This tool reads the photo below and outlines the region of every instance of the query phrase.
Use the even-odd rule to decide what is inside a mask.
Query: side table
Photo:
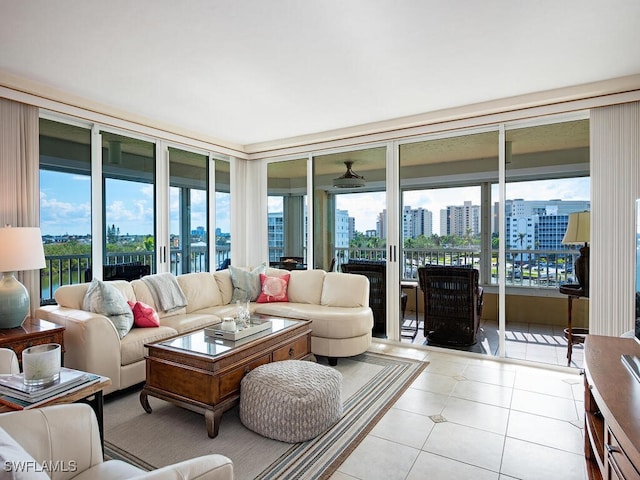
[[[111,380],[107,377],[100,376],[96,382],[77,388],[72,388],[68,391],[63,391],[44,402],[39,407],[80,402],[89,404],[94,411],[96,415],[101,441],[104,447],[103,398],[103,390],[111,385]],[[15,411],[18,407],[12,407],[5,403],[0,403],[0,413]]]
[[[415,303],[416,323],[415,328],[403,326],[405,310],[407,298],[406,296],[401,299],[403,304],[402,314],[400,319],[401,325],[400,334],[401,338],[408,338],[415,339],[417,335],[419,328],[418,301],[418,292],[419,286],[418,282],[414,281],[401,281],[400,286],[401,290],[408,289],[414,289]]]
[[[584,343],[585,339],[589,332],[588,328],[574,328],[572,325],[572,308],[573,300],[581,298],[581,297],[588,298],[588,296],[584,290],[578,285],[567,284],[560,286],[559,292],[568,296],[568,309],[567,328],[564,329],[565,336],[567,339],[568,344],[567,351],[568,367],[571,363],[573,344]]]
[[[25,321],[20,327],[8,329],[0,329],[0,347],[12,349],[17,355],[20,366],[22,368],[22,351],[32,346],[50,343],[56,343],[61,345],[62,357],[62,362],[64,359],[64,342],[63,335],[65,327],[41,319],[29,317]]]

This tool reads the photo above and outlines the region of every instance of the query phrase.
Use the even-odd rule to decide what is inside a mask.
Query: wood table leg
[[[204,413],[207,432],[209,438],[215,438],[218,434],[220,424],[223,412],[223,409],[215,409],[211,410],[207,409]]]
[[[140,394],[140,402],[142,406],[146,413],[152,413],[152,409],[148,401],[148,396],[145,390],[143,389]]]

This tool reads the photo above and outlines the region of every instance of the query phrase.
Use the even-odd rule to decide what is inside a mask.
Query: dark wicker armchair
[[[418,268],[419,284],[424,296],[424,333],[429,343],[437,345],[458,346],[467,346],[476,343],[476,338],[482,312],[483,300],[483,291],[479,284],[479,271],[473,268],[438,266],[427,266]]]
[[[370,288],[369,305],[373,312],[374,320],[374,326],[372,332],[373,336],[387,338],[386,327],[386,261],[353,260],[348,263],[342,264],[341,269],[343,273],[359,274],[366,276],[369,280]],[[404,312],[406,308],[407,296],[406,292],[401,292],[401,301],[402,315],[404,318]]]
[[[125,280],[129,281],[141,278],[151,273],[150,266],[141,264],[141,262],[130,262],[130,263],[103,265],[103,281],[120,280]],[[92,271],[90,267],[85,270],[85,282],[90,282],[92,279]]]

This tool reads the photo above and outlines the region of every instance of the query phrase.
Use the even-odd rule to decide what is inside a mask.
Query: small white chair
[[[20,372],[18,359],[14,351],[10,349],[4,348],[0,348],[0,374],[14,374]]]

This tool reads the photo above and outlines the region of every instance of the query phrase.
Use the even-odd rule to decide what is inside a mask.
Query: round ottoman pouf
[[[262,365],[249,372],[241,381],[240,402],[239,414],[241,422],[249,429],[266,437],[290,443],[298,443],[315,437],[326,430],[342,417],[341,391],[342,381],[342,374],[332,368],[308,361],[286,360]]]

